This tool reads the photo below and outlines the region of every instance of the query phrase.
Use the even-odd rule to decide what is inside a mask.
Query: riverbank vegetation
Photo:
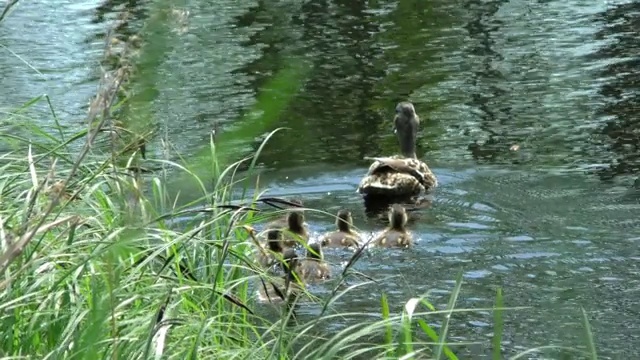
[[[170,133],[149,131],[153,116],[146,97],[153,85],[154,62],[169,48],[167,12],[159,4],[139,37],[117,40],[108,36],[105,53],[116,57],[112,68],[103,70],[100,87],[88,110],[87,129],[68,134],[55,110],[55,103],[41,95],[5,114],[3,124],[19,124],[0,138],[11,150],[1,154],[0,170],[0,354],[7,358],[87,359],[106,358],[141,359],[154,358],[295,359],[314,358],[412,358],[457,359],[458,349],[476,346],[492,353],[492,359],[502,359],[503,311],[518,311],[504,307],[501,290],[497,290],[495,307],[488,309],[458,309],[456,304],[464,282],[459,274],[446,307],[435,308],[426,296],[409,298],[402,304],[389,304],[384,294],[380,295],[380,313],[346,313],[332,305],[353,290],[380,280],[359,273],[352,268],[363,254],[357,251],[330,286],[329,295],[276,307],[255,301],[254,293],[259,285],[272,279],[253,264],[254,247],[245,228],[283,214],[276,207],[286,201],[263,197],[256,173],[261,149],[271,139],[268,135],[254,153],[238,160],[224,145],[274,130],[278,113],[286,106],[304,80],[306,65],[294,58],[264,86],[253,108],[232,132],[210,134],[210,147],[186,160],[172,150]],[[452,320],[470,311],[491,311],[494,315],[494,334],[484,345],[449,341],[448,332]],[[22,115],[29,107],[46,103],[53,130],[37,126]],[[583,349],[562,349],[578,356],[597,358],[586,315],[584,321],[588,346]],[[151,149],[147,140],[154,136],[162,137],[163,151]],[[170,186],[176,182],[193,184],[186,195]],[[531,349],[509,358],[523,358],[542,349]],[[142,41],[152,35],[153,41]]]

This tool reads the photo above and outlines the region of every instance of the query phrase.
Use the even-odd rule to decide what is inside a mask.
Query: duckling
[[[274,258],[276,254],[282,254],[283,251],[281,241],[281,235],[278,230],[275,230],[267,232],[267,241],[264,245],[258,240],[255,229],[248,225],[244,225],[243,227],[247,232],[254,245],[256,246],[256,260],[261,267],[268,268],[274,264]],[[272,241],[271,237],[277,239],[277,241]]]
[[[280,229],[283,233],[283,245],[287,247],[292,247],[298,244],[299,241],[307,243],[309,236],[302,211],[297,209],[291,209],[287,215],[286,219],[286,223],[282,224],[284,219],[277,220],[267,225],[267,229]]]
[[[389,226],[378,236],[374,242],[375,245],[382,247],[411,247],[413,242],[412,236],[406,229],[408,218],[406,211],[403,207],[397,204],[394,204],[389,211],[388,218],[389,222]]]
[[[352,229],[352,218],[351,214],[348,210],[342,209],[337,212],[336,221],[337,231],[330,232],[323,237],[321,244],[324,247],[359,247],[360,238],[359,234]]]
[[[259,286],[259,299],[263,301],[277,302],[285,300],[290,300],[300,295],[304,290],[304,286],[300,281],[297,271],[300,263],[296,252],[292,249],[286,249],[283,253],[281,264],[285,271],[285,275],[274,279],[263,281]]]
[[[437,179],[425,162],[417,159],[415,151],[417,134],[420,121],[411,102],[399,102],[396,107],[396,114],[394,118],[394,131],[399,141],[401,156],[381,157],[365,157],[365,159],[374,160],[365,176],[361,181],[357,191],[364,196],[385,197],[413,197],[437,187]]]
[[[276,254],[282,255],[284,250],[282,244],[282,234],[280,230],[272,229],[267,232],[267,240],[265,246],[261,248],[258,254],[258,262],[262,267],[267,269],[272,267],[276,262]]]
[[[317,243],[310,243],[306,253],[306,258],[299,264],[299,273],[303,280],[310,282],[327,279],[331,277],[331,271],[328,265],[324,260],[324,257],[322,251],[321,244]]]

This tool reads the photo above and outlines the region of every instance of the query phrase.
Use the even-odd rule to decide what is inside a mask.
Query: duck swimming
[[[283,254],[281,266],[286,270],[284,276],[262,282],[258,291],[260,300],[264,301],[275,302],[286,300],[288,301],[300,295],[304,290],[304,285],[299,281],[299,277],[297,273],[297,269],[300,263],[296,252],[292,249],[286,249]]]
[[[403,207],[397,204],[394,204],[389,211],[388,217],[389,221],[389,226],[375,239],[374,244],[380,247],[411,247],[413,242],[412,235],[407,231],[406,226],[408,219],[406,211]]]
[[[278,254],[282,255],[284,250],[282,242],[282,234],[280,230],[275,229],[267,230],[267,240],[265,245],[258,254],[257,258],[259,263],[262,268],[268,269],[272,267],[277,261],[276,256]]]
[[[282,243],[286,247],[292,247],[297,245],[301,241],[306,244],[309,237],[302,210],[296,209],[290,210],[285,219],[279,219],[267,225],[268,230],[274,229],[281,230],[283,237]]]
[[[308,282],[312,282],[320,280],[324,280],[330,278],[331,274],[330,268],[324,259],[320,243],[310,243],[306,253],[306,258],[299,264],[299,273],[302,279]]]
[[[401,156],[381,157],[365,157],[365,159],[374,160],[365,176],[361,181],[358,188],[358,192],[367,197],[413,197],[437,187],[437,179],[425,162],[417,159],[415,151],[417,134],[420,121],[411,102],[400,102],[396,107],[396,114],[394,118],[394,131],[399,141]]]
[[[347,210],[343,209],[338,211],[336,218],[337,231],[330,232],[323,237],[320,244],[324,247],[359,247],[360,238],[359,234],[352,229],[352,218],[351,213]]]

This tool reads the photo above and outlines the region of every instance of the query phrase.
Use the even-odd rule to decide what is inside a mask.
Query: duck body
[[[323,237],[322,242],[323,247],[330,248],[342,248],[346,247],[355,248],[359,247],[360,242],[360,238],[358,234],[354,232],[344,232],[338,230],[327,234]]]
[[[266,301],[274,303],[291,300],[299,296],[304,290],[304,286],[301,282],[297,272],[300,265],[297,255],[293,249],[286,249],[283,253],[282,267],[285,269],[285,275],[281,277],[277,277],[272,279],[265,279],[259,283],[258,298],[262,301]]]
[[[302,279],[307,282],[315,282],[325,280],[331,278],[331,273],[330,269],[327,264],[323,261],[315,259],[306,259],[301,262],[299,271]]]
[[[405,231],[400,231],[393,229],[387,229],[381,233],[375,241],[375,245],[379,247],[399,247],[404,248],[412,246],[412,238],[411,234]]]
[[[331,271],[328,265],[324,260],[321,245],[318,243],[313,243],[308,245],[307,255],[305,259],[301,261],[297,270],[303,280],[307,282],[315,282],[325,280],[331,278]]]
[[[352,217],[350,212],[345,209],[338,211],[336,218],[337,231],[330,232],[324,235],[321,241],[322,247],[336,248],[347,247],[359,247],[360,243],[360,235],[352,229]]]
[[[438,186],[437,179],[425,162],[417,159],[415,151],[418,128],[420,121],[413,105],[409,102],[401,102],[396,107],[396,114],[394,118],[394,131],[400,144],[401,155],[385,157],[364,157],[368,160],[373,160],[368,171],[359,184],[358,192],[366,197],[389,197],[394,198],[413,197],[433,189]]]
[[[358,192],[366,196],[407,197],[413,197],[429,191],[438,186],[437,179],[425,162],[415,159],[396,155],[389,157],[366,157],[366,159],[374,161],[371,165],[367,173],[360,183],[358,188]]]
[[[402,206],[395,204],[390,208],[388,216],[389,218],[389,225],[373,242],[375,246],[382,247],[396,247],[405,248],[413,246],[413,239],[411,233],[405,228],[408,221],[408,217],[406,211]]]

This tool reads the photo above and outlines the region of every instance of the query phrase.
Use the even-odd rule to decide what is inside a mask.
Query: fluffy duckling
[[[281,265],[285,270],[285,275],[274,279],[262,281],[259,285],[259,297],[261,301],[277,302],[285,300],[290,300],[298,296],[304,291],[304,287],[300,281],[297,272],[300,263],[296,252],[292,249],[286,249],[283,253]]]
[[[310,243],[306,253],[306,258],[300,263],[298,271],[302,279],[308,282],[312,282],[327,279],[331,277],[331,271],[328,265],[324,260],[321,245],[318,243]]]
[[[401,156],[382,157],[378,158],[365,157],[365,159],[374,160],[367,173],[360,183],[357,191],[365,197],[373,196],[378,197],[413,197],[437,187],[437,179],[425,162],[417,159],[415,151],[417,134],[420,121],[411,102],[400,102],[396,107],[396,114],[394,118],[394,131],[399,141]]]
[[[265,246],[260,249],[257,259],[259,264],[264,268],[271,268],[276,262],[276,258],[277,254],[283,255],[282,254],[284,250],[282,242],[282,234],[280,230],[275,229],[267,230],[267,238]]]
[[[412,235],[407,231],[406,226],[408,219],[406,211],[403,207],[397,204],[394,204],[389,211],[388,220],[389,218],[389,226],[378,236],[374,242],[375,246],[386,247],[411,247],[413,242]]]
[[[297,209],[291,209],[287,215],[286,219],[280,219],[273,222],[268,225],[268,229],[278,229],[282,231],[283,235],[283,245],[287,247],[292,247],[297,245],[300,241],[307,243],[309,236],[302,211]],[[283,224],[283,220],[287,221]]]
[[[338,211],[336,218],[336,225],[338,230],[329,233],[324,236],[320,244],[324,247],[359,247],[360,238],[359,234],[352,229],[352,217],[350,211],[343,209]]]

